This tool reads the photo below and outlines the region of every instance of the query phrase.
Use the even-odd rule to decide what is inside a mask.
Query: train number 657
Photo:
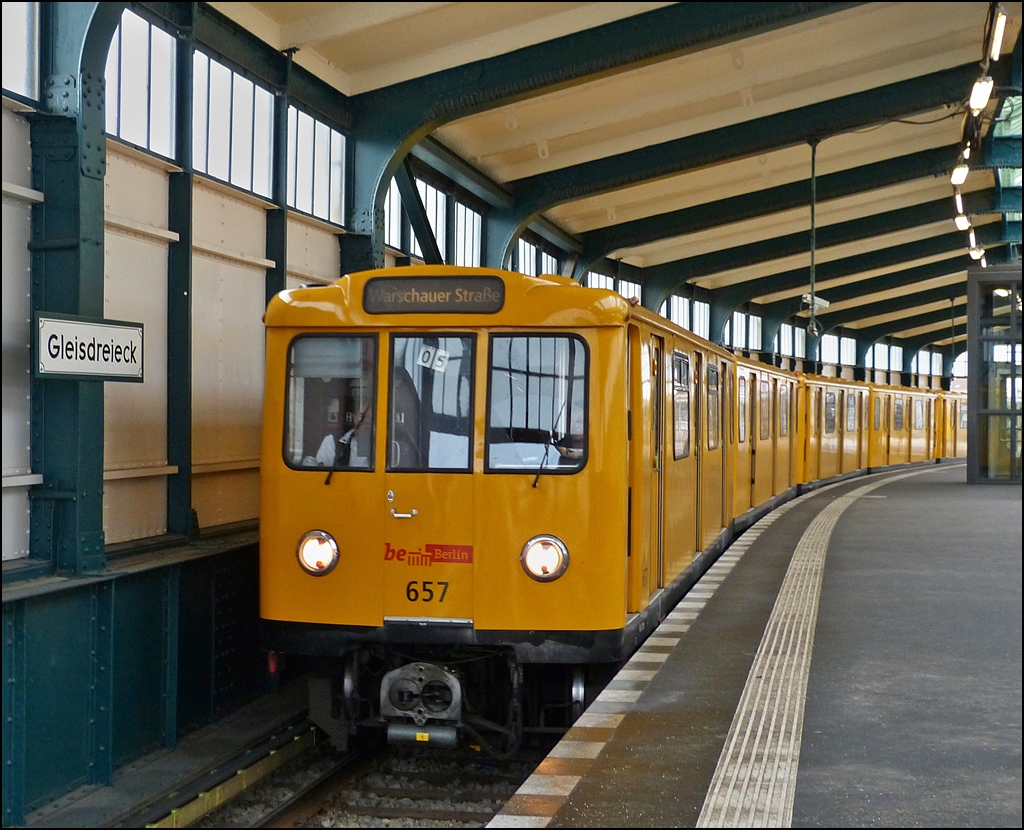
[[[426,581],[420,582],[413,580],[408,583],[406,587],[406,595],[408,600],[412,602],[419,600],[426,602],[434,601],[435,597],[435,589],[431,586],[435,585],[440,586],[440,595],[437,599],[438,602],[443,602],[449,586],[449,582],[438,582]]]

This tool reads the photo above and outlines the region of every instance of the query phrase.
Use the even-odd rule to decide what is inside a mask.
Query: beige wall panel
[[[27,557],[29,553],[29,503],[27,495],[28,486],[4,487],[2,494],[2,548],[4,561]]]
[[[194,238],[198,243],[206,242],[225,249],[260,258],[266,256],[265,235],[265,216],[266,208],[253,197],[236,196],[197,180],[194,190],[193,212],[194,222],[193,228]]]
[[[264,309],[264,270],[198,254],[193,258],[193,463],[197,465],[253,460],[259,457],[263,381],[264,335],[262,316]]]
[[[103,516],[105,541],[111,544],[161,535],[166,532],[166,503],[167,499],[166,476],[150,476],[152,477],[109,480],[104,482]]]
[[[127,218],[135,222],[166,229],[168,221],[168,178],[165,169],[118,152],[119,147],[116,141],[108,141],[107,167],[104,182],[105,209],[108,216]]]
[[[4,195],[2,203],[2,327],[3,349],[2,378],[2,467],[5,484],[2,493],[2,538],[0,550],[4,561],[26,557],[29,552],[29,502],[27,496],[29,482],[10,478],[30,475],[30,393],[31,375],[30,352],[30,257],[27,246],[30,236],[31,201]],[[2,110],[2,176],[4,183],[31,189],[31,157],[28,123],[23,116],[4,106]]]
[[[259,494],[259,470],[255,468],[225,472],[194,474],[192,480],[192,501],[198,515],[199,525],[203,528],[254,519],[258,516]]]
[[[31,151],[29,141],[29,125],[23,115],[12,111],[5,105],[2,109],[2,126],[3,142],[2,165],[2,178],[5,182],[28,188],[31,188]]]
[[[144,325],[143,383],[112,382],[104,384],[104,466],[106,470],[132,469],[146,466],[161,467],[166,465],[167,449],[166,409],[167,393],[167,243],[119,231],[108,231],[105,236],[104,316],[108,319],[140,322]]]
[[[292,217],[289,218],[287,234],[288,241],[287,262],[289,274],[295,276],[300,283],[314,281],[328,283],[332,282],[340,276],[340,248],[337,234],[324,227]]]

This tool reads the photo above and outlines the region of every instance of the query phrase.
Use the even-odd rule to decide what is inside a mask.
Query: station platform
[[[664,621],[488,827],[855,827],[878,826],[1020,827],[1022,823],[1022,523],[1020,486],[967,486],[964,464],[948,464],[874,474],[821,488],[790,501],[754,524],[732,544]]]

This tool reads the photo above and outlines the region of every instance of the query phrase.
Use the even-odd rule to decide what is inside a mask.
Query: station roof
[[[758,302],[762,315],[782,319],[808,308],[800,299],[810,288],[812,146],[814,155],[815,289],[831,305],[819,315],[822,325],[942,344],[965,319],[969,232],[958,230],[951,173],[967,140],[973,139],[969,176],[959,188],[973,232],[989,263],[1018,260],[1021,235],[1021,3],[1001,3],[1007,18],[999,60],[985,60],[995,4],[980,2],[924,3],[493,3],[403,2],[399,3],[219,2],[211,6],[279,51],[295,49],[293,61],[359,106],[415,99],[430,115],[410,133],[409,151],[492,204],[516,209],[533,230],[571,250],[574,277],[593,270],[642,284],[645,305],[655,307],[669,294],[706,289],[723,325],[731,309]],[[991,100],[975,119],[967,106],[974,82],[987,73],[995,81]]]

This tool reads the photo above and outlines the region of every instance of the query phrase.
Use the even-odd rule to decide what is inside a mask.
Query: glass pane
[[[374,412],[376,369],[376,338],[364,336],[304,336],[293,341],[289,357],[288,399],[285,412],[286,417],[284,454],[286,463],[293,467],[339,469],[372,469],[374,462]]]
[[[674,459],[680,459],[688,456],[690,452],[690,402],[689,379],[689,357],[675,353],[673,363],[673,401],[674,423]]]
[[[174,138],[174,123],[176,76],[176,41],[172,36],[156,27],[152,27],[152,69],[150,99],[150,150],[172,159],[175,155]]]
[[[272,188],[273,107],[273,97],[270,92],[256,85],[255,90],[255,109],[253,127],[253,191],[265,197],[270,197]]]
[[[708,450],[717,449],[719,442],[720,414],[719,379],[719,370],[715,367],[709,366],[707,370],[707,434]]]
[[[208,145],[207,173],[223,181],[229,181],[230,126],[231,122],[231,93],[232,71],[212,59],[209,63],[210,83],[207,141]]]
[[[587,353],[584,341],[576,336],[495,336],[491,342],[489,404],[487,440],[487,470],[492,471],[573,472],[585,465],[587,445],[585,397],[587,381]]]
[[[738,439],[739,443],[745,443],[747,432],[747,384],[746,379],[742,377],[738,379]]]
[[[329,221],[338,224],[344,224],[344,206],[345,138],[341,133],[331,130],[331,159],[330,202]]]
[[[306,213],[312,213],[313,177],[313,157],[314,121],[310,116],[302,112],[297,112],[296,164],[296,182],[295,201],[294,205],[297,209]]]
[[[195,52],[193,58],[193,154],[192,164],[195,171],[206,172],[207,166],[208,104],[208,85],[209,59],[201,53]]]
[[[1010,480],[1011,471],[1015,472],[1015,478],[1020,479],[1021,427],[1020,417],[1014,416],[983,416],[978,419],[979,436],[978,440],[979,472],[982,477],[991,480]]]
[[[232,74],[233,88],[231,123],[231,163],[230,182],[236,186],[248,190],[252,187],[253,120],[254,114],[254,84],[237,74]]]
[[[760,398],[759,403],[760,427],[759,432],[761,440],[768,440],[771,436],[771,408],[770,389],[768,381],[764,380],[760,382],[759,393]]]
[[[2,80],[3,88],[35,100],[39,99],[38,80],[39,37],[39,2],[2,2],[2,18],[4,33]]]
[[[788,436],[789,406],[789,384],[784,384],[780,387],[779,416],[779,432],[780,436],[784,437]]]
[[[143,147],[148,146],[148,117],[150,49],[149,24],[129,11],[124,11],[121,21],[121,59],[120,90],[121,98],[119,134],[121,138]]]
[[[893,429],[898,432],[904,430],[904,399],[901,397],[896,397],[893,404],[894,408],[893,413]]]
[[[389,431],[388,470],[467,470],[471,468],[473,348],[474,338],[470,336],[452,337],[423,335],[419,336],[395,336],[392,340],[392,369],[388,427]]]
[[[330,192],[330,128],[322,122],[316,120],[314,132],[313,214],[323,219],[329,219]]]
[[[827,391],[825,394],[825,410],[824,414],[825,420],[825,433],[830,435],[836,433],[836,419],[837,401],[835,392]]]
[[[851,433],[856,431],[857,427],[857,400],[856,393],[848,390],[846,401],[847,414],[846,421],[846,431]]]

